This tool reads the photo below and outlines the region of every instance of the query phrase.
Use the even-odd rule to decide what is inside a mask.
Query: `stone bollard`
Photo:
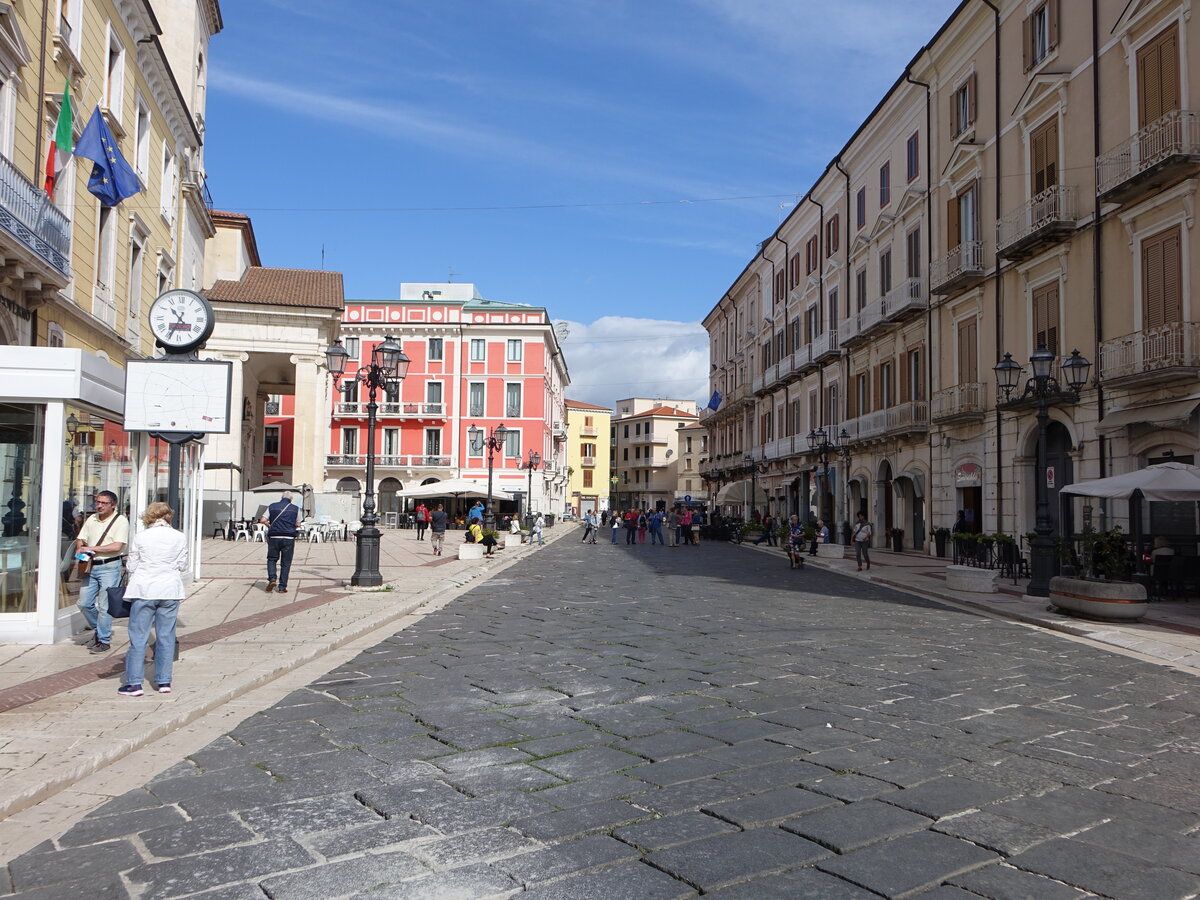
[[[996,581],[1000,571],[959,565],[951,565],[946,567],[946,587],[953,591],[960,591],[972,593],[994,593],[998,592]]]

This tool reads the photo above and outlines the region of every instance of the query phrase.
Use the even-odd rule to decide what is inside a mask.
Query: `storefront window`
[[[26,613],[35,611],[38,565],[38,524],[40,520],[40,486],[42,482],[42,462],[39,444],[45,408],[40,405],[3,403],[0,407],[0,501],[2,508],[0,538],[0,613]]]

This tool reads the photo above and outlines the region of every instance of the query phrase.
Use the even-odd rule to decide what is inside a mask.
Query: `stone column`
[[[292,480],[294,484],[309,484],[318,492],[324,489],[325,459],[329,451],[330,415],[330,389],[323,356],[298,354],[290,357],[290,361],[295,367],[295,405]]]
[[[245,393],[244,365],[249,359],[249,353],[234,351],[216,351],[203,354],[208,359],[232,362],[231,385],[231,396],[228,434],[210,434],[204,455],[207,462],[227,462],[236,464],[243,469],[243,475],[234,477],[239,490],[244,489],[247,464],[243,450],[243,409]],[[207,492],[224,490],[228,492],[229,472],[212,471],[205,474],[204,484]]]

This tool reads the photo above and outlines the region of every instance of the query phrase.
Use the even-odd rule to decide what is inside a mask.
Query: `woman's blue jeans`
[[[141,684],[144,678],[145,656],[151,625],[154,626],[156,637],[154,657],[155,684],[171,684],[176,641],[176,625],[179,606],[181,601],[177,599],[157,600],[137,599],[132,604],[128,626],[130,646],[125,659],[124,684]]]

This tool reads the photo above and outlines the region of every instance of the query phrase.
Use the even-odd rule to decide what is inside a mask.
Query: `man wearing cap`
[[[298,522],[299,509],[292,501],[292,493],[284,491],[280,501],[270,505],[260,522],[268,525],[266,540],[268,545],[267,560],[268,584],[265,590],[269,593],[277,589],[279,593],[286,593]],[[277,582],[276,573],[277,560],[279,565]]]

